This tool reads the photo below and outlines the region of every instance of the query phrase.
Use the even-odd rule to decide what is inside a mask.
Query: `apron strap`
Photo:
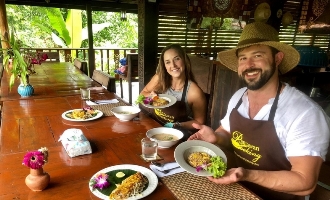
[[[186,93],[188,84],[188,79],[186,79],[183,91],[181,101],[185,102],[186,97]]]
[[[279,97],[282,86],[282,84],[280,80],[277,91],[277,93],[272,106],[270,112],[268,121],[273,121],[275,116],[275,112],[277,108],[278,102]],[[248,90],[246,89],[244,93],[242,95],[235,107],[235,109],[239,110],[238,109],[242,102],[242,98],[245,93]]]
[[[275,116],[275,112],[277,108],[278,102],[279,97],[282,86],[282,84],[280,80],[279,83],[276,96],[270,111],[269,117],[268,121],[273,121]]]

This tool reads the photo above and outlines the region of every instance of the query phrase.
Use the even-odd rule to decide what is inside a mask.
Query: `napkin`
[[[60,137],[58,141],[62,141],[61,142],[65,150],[71,158],[72,157],[73,157],[85,154],[91,154],[92,152],[92,150],[89,142],[80,129],[71,128],[64,131],[62,135]]]
[[[172,162],[170,163],[166,163],[164,166],[160,167],[157,166],[152,164],[150,165],[150,169],[159,177],[163,177],[171,175],[182,172],[186,171],[182,168],[181,167],[177,168],[176,167],[177,167],[180,165],[176,162]],[[157,169],[162,170],[168,169],[172,169],[169,173],[165,174],[157,170]],[[174,169],[172,168],[176,168],[177,169]]]
[[[105,104],[116,103],[120,102],[116,99],[113,99],[109,100],[95,100],[94,102],[90,101],[86,101],[86,104],[89,105],[96,105]]]

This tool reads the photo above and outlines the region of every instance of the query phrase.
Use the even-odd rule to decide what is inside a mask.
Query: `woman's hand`
[[[215,134],[214,133],[213,129],[209,127],[204,125],[200,125],[196,123],[193,123],[192,125],[195,129],[199,129],[199,131],[189,137],[188,140],[201,140],[212,143],[216,143],[217,142],[217,138]]]
[[[208,177],[209,180],[215,183],[220,184],[228,184],[235,183],[239,181],[242,181],[244,177],[246,174],[246,170],[244,168],[240,167],[238,168],[234,168],[227,170],[225,174],[222,177],[218,178],[213,178],[212,176]]]

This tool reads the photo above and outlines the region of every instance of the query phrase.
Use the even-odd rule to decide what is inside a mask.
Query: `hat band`
[[[239,42],[237,46],[237,47],[240,46],[241,46],[249,44],[253,44],[261,42],[269,41],[273,41],[271,40],[261,39],[257,38],[253,38],[251,39],[247,39]]]

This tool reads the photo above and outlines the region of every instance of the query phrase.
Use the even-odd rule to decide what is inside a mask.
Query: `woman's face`
[[[176,50],[172,49],[168,49],[164,54],[164,61],[165,67],[168,73],[173,77],[178,78],[185,75],[184,74],[185,66],[184,61],[179,55]]]

